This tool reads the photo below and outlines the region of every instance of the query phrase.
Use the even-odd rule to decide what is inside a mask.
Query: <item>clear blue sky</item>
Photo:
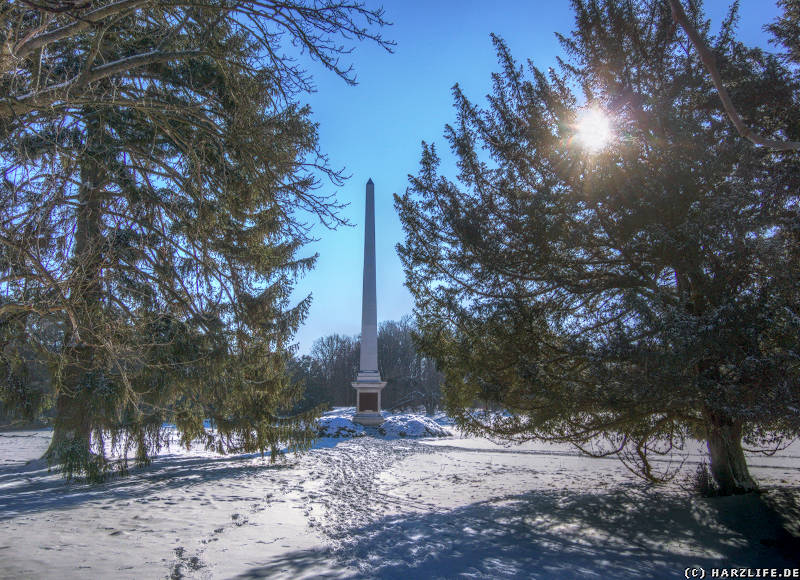
[[[450,88],[457,82],[472,100],[481,101],[491,88],[490,74],[498,69],[489,35],[494,32],[505,39],[517,61],[530,58],[541,70],[555,65],[555,57],[563,54],[554,33],[568,34],[574,23],[568,0],[535,1],[531,0],[395,0],[384,3],[387,19],[394,24],[383,33],[397,44],[393,55],[371,44],[358,44],[350,59],[356,70],[358,85],[353,87],[317,66],[308,66],[318,90],[304,99],[312,108],[314,120],[319,123],[321,149],[329,155],[332,168],[345,168],[351,179],[340,189],[323,182],[323,192],[335,192],[339,200],[350,205],[342,212],[355,226],[334,231],[318,228],[313,232],[320,241],[305,248],[308,253],[319,252],[317,267],[298,282],[294,294],[295,301],[310,293],[314,298],[308,318],[295,337],[301,355],[308,352],[315,338],[334,333],[354,335],[360,332],[363,247],[364,190],[367,179],[375,181],[378,321],[398,319],[412,311],[412,299],[403,285],[404,275],[394,246],[403,240],[401,225],[394,210],[392,194],[405,192],[409,175],[417,172],[422,140],[436,143],[441,154],[446,152],[443,127],[455,119]],[[767,47],[767,37],[760,29],[780,13],[773,0],[741,0],[738,38],[749,44]],[[706,13],[717,25],[725,14],[729,3],[725,0],[705,0]]]

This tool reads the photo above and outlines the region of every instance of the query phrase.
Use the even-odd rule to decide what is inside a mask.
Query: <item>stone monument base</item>
[[[353,422],[366,426],[376,426],[382,424],[384,420],[380,412],[381,406],[381,392],[387,382],[380,381],[380,375],[376,372],[362,372],[358,375],[357,380],[351,383],[353,387],[357,392],[357,396],[356,413],[353,417]]]
[[[384,421],[383,416],[379,413],[363,413],[359,412],[354,415],[352,419],[353,422],[364,426],[377,426],[381,425]]]

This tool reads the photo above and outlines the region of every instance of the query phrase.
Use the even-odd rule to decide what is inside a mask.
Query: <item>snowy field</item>
[[[381,432],[354,427],[341,410],[324,419],[325,435],[310,452],[274,466],[257,456],[219,456],[203,451],[186,451],[174,446],[163,451],[150,466],[101,485],[67,484],[39,459],[49,441],[50,431],[0,432],[0,578],[387,578],[410,579],[437,578],[683,578],[686,567],[800,567],[800,546],[789,532],[800,535],[800,446],[798,442],[774,457],[752,456],[751,471],[767,492],[759,496],[712,498],[693,497],[679,482],[653,487],[632,476],[618,460],[584,458],[568,447],[538,444],[504,447],[481,439],[460,437],[440,417],[437,423],[423,417],[394,416]],[[702,458],[699,452],[691,455],[684,469],[690,474]]]

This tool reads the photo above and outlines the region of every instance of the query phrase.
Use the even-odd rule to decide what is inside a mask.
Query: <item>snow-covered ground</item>
[[[319,437],[324,438],[357,437],[369,435],[392,439],[404,437],[418,438],[429,437],[445,437],[453,434],[453,430],[448,428],[444,425],[452,425],[452,421],[442,414],[432,418],[419,414],[393,414],[383,411],[384,423],[378,427],[372,428],[366,428],[351,421],[352,417],[355,412],[355,407],[348,408],[337,408],[325,414],[319,421]]]
[[[170,447],[148,467],[101,485],[67,484],[39,459],[51,436],[47,430],[0,433],[0,578],[518,578],[683,578],[687,566],[800,568],[800,548],[783,528],[796,532],[800,516],[800,447],[797,443],[773,457],[751,457],[751,471],[767,491],[759,497],[699,498],[686,491],[679,482],[652,487],[632,476],[618,460],[584,458],[568,447],[529,443],[508,448],[482,439],[459,437],[445,421],[405,416],[389,417],[384,430],[351,428],[356,436],[344,437],[348,411],[331,413],[322,426],[334,427],[310,452],[275,465],[253,455],[228,457]],[[699,452],[691,455],[684,471],[691,473],[702,456]],[[442,423],[451,434],[446,437],[410,438],[442,431]]]

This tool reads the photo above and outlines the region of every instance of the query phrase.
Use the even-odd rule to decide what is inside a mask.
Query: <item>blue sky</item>
[[[334,333],[354,335],[360,333],[365,182],[371,177],[375,183],[378,320],[395,320],[412,311],[412,299],[403,285],[404,275],[394,246],[403,240],[402,229],[394,208],[392,194],[405,192],[409,175],[417,172],[422,140],[436,143],[441,154],[446,152],[443,127],[455,119],[450,88],[457,82],[472,100],[481,101],[491,88],[490,74],[498,69],[489,33],[503,36],[517,60],[531,59],[541,70],[554,65],[556,57],[563,54],[554,33],[568,34],[574,23],[568,0],[482,0],[396,0],[384,3],[387,18],[394,25],[383,30],[386,37],[397,42],[393,55],[372,44],[358,44],[350,56],[359,84],[353,88],[319,66],[308,66],[318,91],[301,99],[312,107],[314,121],[319,123],[320,144],[335,169],[344,167],[351,178],[339,189],[324,182],[322,192],[335,193],[340,202],[350,203],[341,214],[356,226],[332,231],[317,227],[313,233],[320,241],[306,247],[306,253],[319,252],[317,267],[298,282],[293,296],[295,301],[311,293],[313,301],[307,320],[295,336],[300,355],[308,352],[315,338]],[[780,13],[773,0],[740,0],[739,38],[748,44],[767,46],[767,37],[760,29]],[[726,14],[729,1],[705,0],[706,13],[716,24]]]

